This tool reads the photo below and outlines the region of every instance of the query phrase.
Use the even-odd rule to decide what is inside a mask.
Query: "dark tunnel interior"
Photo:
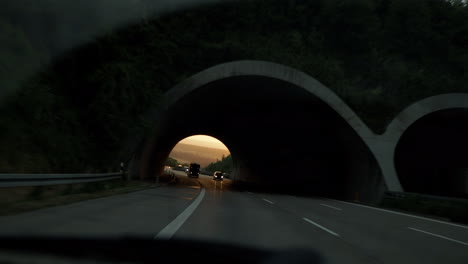
[[[178,141],[192,135],[203,134],[215,137],[224,143],[230,150],[233,158],[235,170],[231,175],[236,182],[277,190],[301,192],[305,194],[326,196],[353,200],[358,195],[360,200],[375,201],[385,188],[379,167],[374,157],[360,137],[348,124],[345,120],[323,101],[304,89],[283,81],[267,77],[251,76],[224,78],[196,89],[183,97],[167,110],[165,123],[157,138],[152,159],[153,165],[153,173],[161,170],[164,160]]]
[[[435,112],[421,118],[411,125],[402,136],[396,148],[395,155],[395,166],[404,191],[434,195],[468,198],[468,109],[449,109]]]

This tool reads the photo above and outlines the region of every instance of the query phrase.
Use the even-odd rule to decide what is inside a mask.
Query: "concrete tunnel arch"
[[[342,198],[355,198],[355,193],[360,193],[360,200],[376,201],[393,180],[382,173],[379,163],[368,140],[376,137],[356,114],[333,92],[315,79],[300,71],[286,66],[270,62],[245,60],[230,62],[214,66],[196,74],[172,88],[166,93],[163,105],[153,113],[153,119],[158,121],[158,126],[142,146],[141,155],[135,159],[137,173],[144,178],[160,172],[167,156],[178,141],[186,137],[197,134],[204,134],[217,138],[230,149],[235,168],[233,175],[235,181],[263,182],[272,180],[273,170],[264,171],[254,167],[275,165],[288,174],[299,174],[300,163],[304,165],[301,171],[313,179],[314,186],[326,185],[329,189],[335,184],[343,188],[338,196]],[[240,143],[251,137],[249,144],[256,144],[270,152],[277,151],[271,145],[280,144],[282,149],[290,149],[277,154],[287,159],[288,155],[293,155],[302,145],[306,148],[322,151],[311,156],[307,150],[298,154],[300,162],[290,162],[288,168],[281,167],[281,158],[264,160],[268,164],[253,164],[255,157]],[[340,175],[333,175],[335,182],[331,181],[324,183],[310,175],[326,173],[327,168],[331,168],[337,174],[349,174],[340,186]],[[318,164],[311,170],[307,167],[313,157],[328,165]],[[289,134],[291,142],[277,142],[281,133]],[[215,113],[218,111],[229,111],[229,120],[219,120],[222,116]],[[341,163],[337,165],[332,164],[335,156]],[[234,130],[239,134],[234,136],[228,132]],[[314,145],[307,145],[309,141],[314,141]],[[292,140],[301,137],[304,141]],[[275,133],[268,140],[263,139]],[[326,138],[325,142],[321,142],[321,137]],[[212,98],[206,102],[203,98]],[[210,119],[211,114],[216,117]],[[336,138],[330,137],[332,133]],[[308,159],[302,157],[309,155]],[[283,92],[288,88],[288,93]]]
[[[393,161],[393,167],[404,190],[408,192],[422,193],[435,195],[461,197],[468,197],[468,158],[467,154],[468,148],[468,93],[449,93],[426,98],[411,105],[405,109],[390,123],[384,136],[395,143],[389,151]]]

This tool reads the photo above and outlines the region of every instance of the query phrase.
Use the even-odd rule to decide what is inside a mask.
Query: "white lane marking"
[[[307,218],[303,218],[303,220],[309,223],[314,225],[319,228],[337,237],[340,237],[340,235],[320,225]]]
[[[408,227],[409,229],[420,232],[434,236],[448,240],[454,242],[459,243],[465,245],[467,245],[468,247],[468,243],[463,242],[458,240],[453,239],[443,236],[432,233],[418,229],[410,227]]]
[[[294,198],[296,198],[298,197],[291,195],[287,195]]]
[[[386,212],[415,218],[444,224],[463,228],[468,229],[468,226],[457,224],[452,223],[438,220],[428,218],[414,215],[403,213],[398,212],[384,209],[374,207],[358,204],[348,202],[337,200],[326,198],[322,198],[324,199],[352,205],[362,207],[376,210]]]
[[[247,193],[252,194],[254,193],[247,191]]]
[[[180,214],[170,223],[157,234],[154,238],[155,239],[171,239],[172,237],[178,230],[186,221],[199,205],[203,199],[205,195],[205,190],[206,189],[202,188],[197,198]]]
[[[275,204],[273,202],[267,199],[263,198],[263,200],[271,204]]]
[[[325,204],[320,204],[320,205],[331,208],[337,210],[342,210],[342,209],[335,207]]]

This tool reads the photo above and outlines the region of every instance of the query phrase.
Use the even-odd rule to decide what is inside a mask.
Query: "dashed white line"
[[[204,197],[205,193],[205,189],[203,188],[202,188],[197,198],[179,215],[170,223],[155,236],[154,239],[170,239],[185,222],[195,210],[199,205]]]
[[[337,237],[340,237],[340,235],[320,225],[307,218],[303,218],[303,220],[309,223],[314,225],[319,228]]]
[[[342,210],[342,209],[332,206],[325,204],[320,204],[320,205],[331,208],[337,210]]]
[[[430,235],[445,239],[450,241],[462,244],[468,246],[468,243],[463,242],[458,240],[453,239],[443,236],[432,233],[418,229],[410,227],[408,227],[409,229],[420,232]]]
[[[252,194],[254,193],[247,191],[247,193]]]
[[[267,199],[263,198],[261,199],[271,204],[273,204],[275,203]]]
[[[328,200],[356,206],[385,212],[400,215],[411,217],[415,218],[434,222],[449,225],[463,228],[468,229],[468,226],[464,225],[456,224],[448,222],[437,220],[419,216],[403,213],[398,212],[379,208],[364,205],[348,202],[326,198],[322,198]]]

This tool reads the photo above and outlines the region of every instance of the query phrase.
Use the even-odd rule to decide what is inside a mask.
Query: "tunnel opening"
[[[467,153],[468,147],[468,109],[452,109],[440,110],[427,115],[419,119],[410,126],[407,129],[402,135],[397,145],[394,158],[396,170],[401,183],[404,190],[408,192],[442,196],[468,198],[468,157]]]
[[[167,157],[165,165],[175,170],[179,170],[183,171],[189,168],[191,163],[195,163],[200,165],[200,173],[207,175],[211,175],[216,171],[222,171],[226,177],[231,174],[233,165],[230,151],[224,143],[216,138],[211,136],[198,134],[200,135],[193,135],[182,139],[173,147],[168,157]]]
[[[193,134],[206,134],[217,138],[226,144],[231,152],[234,163],[232,179],[244,185],[277,191],[293,192],[305,195],[318,195],[343,199],[373,202],[378,200],[386,187],[379,167],[373,155],[365,143],[352,127],[331,107],[315,95],[303,88],[282,80],[264,76],[246,75],[225,78],[211,82],[191,91],[169,106],[165,114],[164,124],[160,126],[152,155],[153,171],[158,171],[162,163],[156,160],[165,160],[177,140]]]

